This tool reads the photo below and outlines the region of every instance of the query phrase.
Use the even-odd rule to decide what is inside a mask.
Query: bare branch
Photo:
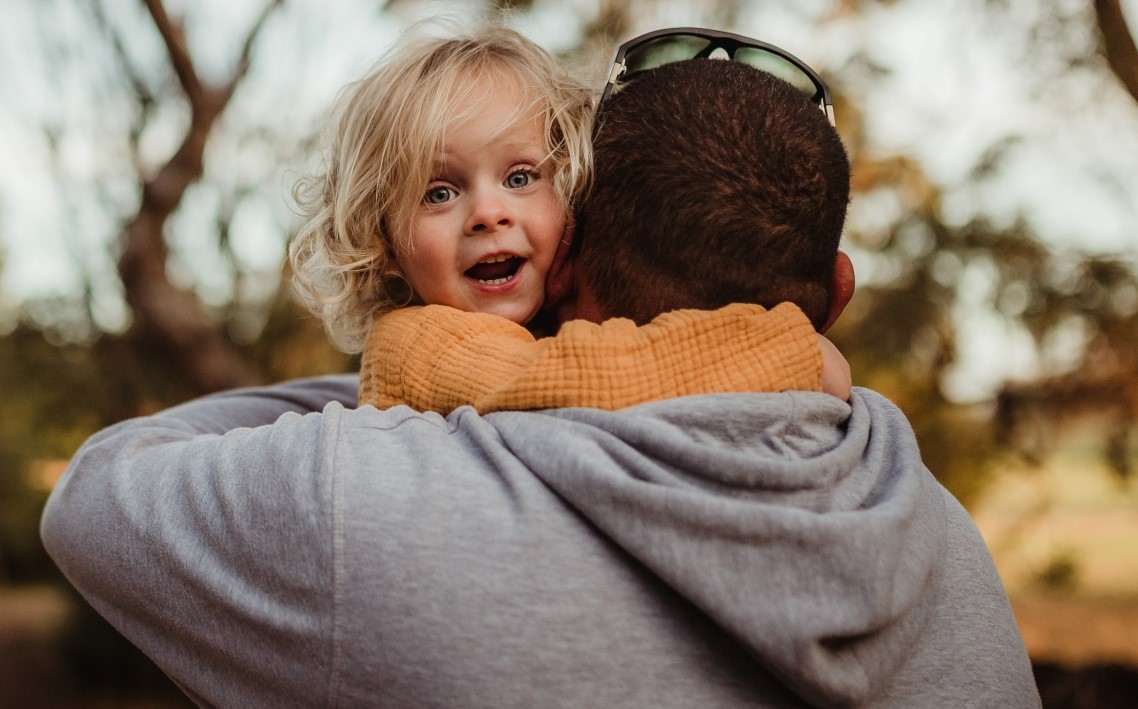
[[[132,119],[128,135],[128,144],[130,148],[132,166],[141,173],[143,164],[140,152],[140,139],[156,105],[156,99],[134,62],[130,58],[122,38],[112,27],[100,3],[92,3],[90,7],[95,22],[103,36],[107,37],[119,66],[124,74],[139,107],[139,113]]]
[[[186,44],[184,32],[181,23],[170,18],[161,0],[143,0],[152,17],[157,28],[161,35],[174,71],[187,96],[192,97],[202,93],[202,86]]]
[[[233,76],[224,89],[226,101],[247,73],[250,65],[250,58],[252,49],[264,25],[273,12],[283,5],[283,0],[272,0],[264,9],[248,33],[239,56]]]
[[[233,348],[217,324],[211,320],[197,297],[190,291],[179,289],[170,282],[166,273],[168,249],[164,236],[165,223],[180,203],[187,189],[202,177],[205,145],[217,119],[248,70],[251,47],[269,15],[284,3],[280,0],[271,0],[247,36],[234,73],[220,89],[207,87],[200,82],[179,23],[170,21],[161,0],[144,0],[165,42],[170,60],[190,103],[191,121],[181,144],[169,161],[152,178],[141,185],[142,197],[138,212],[125,226],[123,250],[119,260],[119,271],[127,297],[140,326],[176,362],[198,389],[207,391],[253,383],[254,378],[250,369]]]
[[[130,58],[121,37],[112,28],[100,3],[93,3],[90,8],[96,23],[103,35],[109,39],[113,51],[118,63],[125,75],[126,79],[139,102],[145,108],[153,104],[154,96],[146,84],[134,63]]]
[[[79,236],[82,232],[79,226],[81,222],[75,196],[70,184],[66,178],[61,158],[60,134],[47,126],[43,126],[44,140],[48,144],[51,158],[50,167],[59,199],[58,210],[67,228],[62,230],[65,248],[72,261],[80,281],[85,320],[84,328],[91,332],[95,331],[94,300],[94,277]]]
[[[1105,56],[1110,67],[1133,98],[1138,102],[1138,53],[1133,36],[1129,28],[1119,0],[1095,0],[1094,5],[1098,27],[1103,37]]]

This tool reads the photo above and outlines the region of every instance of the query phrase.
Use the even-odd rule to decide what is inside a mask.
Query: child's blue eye
[[[424,197],[424,202],[428,204],[442,204],[452,199],[456,196],[454,190],[449,187],[443,186],[439,186],[428,189]]]
[[[509,174],[506,180],[506,186],[516,189],[528,186],[535,177],[530,171],[524,170],[519,170]]]

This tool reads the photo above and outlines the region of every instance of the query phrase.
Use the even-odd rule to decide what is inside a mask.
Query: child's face
[[[447,126],[442,147],[433,167],[433,175],[412,223],[412,253],[399,256],[398,263],[422,303],[447,305],[466,311],[491,313],[524,324],[536,314],[544,299],[545,280],[558,245],[565,232],[566,218],[554,192],[552,167],[545,158],[544,124],[540,117],[523,108],[525,98],[518,90],[498,90],[487,95],[470,117]]]

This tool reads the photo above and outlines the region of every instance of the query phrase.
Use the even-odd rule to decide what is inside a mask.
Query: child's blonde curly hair
[[[547,156],[557,197],[567,214],[587,185],[591,168],[591,129],[593,92],[572,77],[551,55],[521,35],[499,24],[460,37],[422,40],[402,45],[389,60],[343,91],[335,107],[336,116],[326,140],[323,171],[299,181],[293,193],[307,221],[288,248],[295,290],[308,308],[322,320],[334,346],[350,354],[361,350],[372,321],[385,311],[408,304],[412,295],[398,268],[395,255],[409,253],[412,247],[411,222],[432,176],[431,172],[446,126],[469,111],[469,103],[480,81],[513,82],[530,98],[538,115],[544,117]]]

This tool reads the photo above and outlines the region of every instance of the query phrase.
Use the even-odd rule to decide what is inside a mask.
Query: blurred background
[[[835,91],[838,126],[854,164],[854,194],[844,243],[858,271],[859,291],[832,335],[853,366],[855,383],[877,388],[899,404],[914,423],[928,467],[967,505],[994,553],[1032,656],[1046,707],[1138,706],[1138,319],[1138,0],[539,0],[444,2],[408,0],[5,0],[0,8],[0,706],[186,706],[176,689],[72,593],[39,545],[38,518],[47,495],[79,443],[101,427],[218,389],[352,369],[356,363],[327,346],[320,326],[297,307],[288,288],[284,248],[297,227],[290,188],[311,166],[323,116],[339,88],[366,72],[410,23],[443,14],[464,23],[503,7],[520,30],[599,84],[617,43],[641,31],[680,24],[728,29],[782,46],[817,68]]]

